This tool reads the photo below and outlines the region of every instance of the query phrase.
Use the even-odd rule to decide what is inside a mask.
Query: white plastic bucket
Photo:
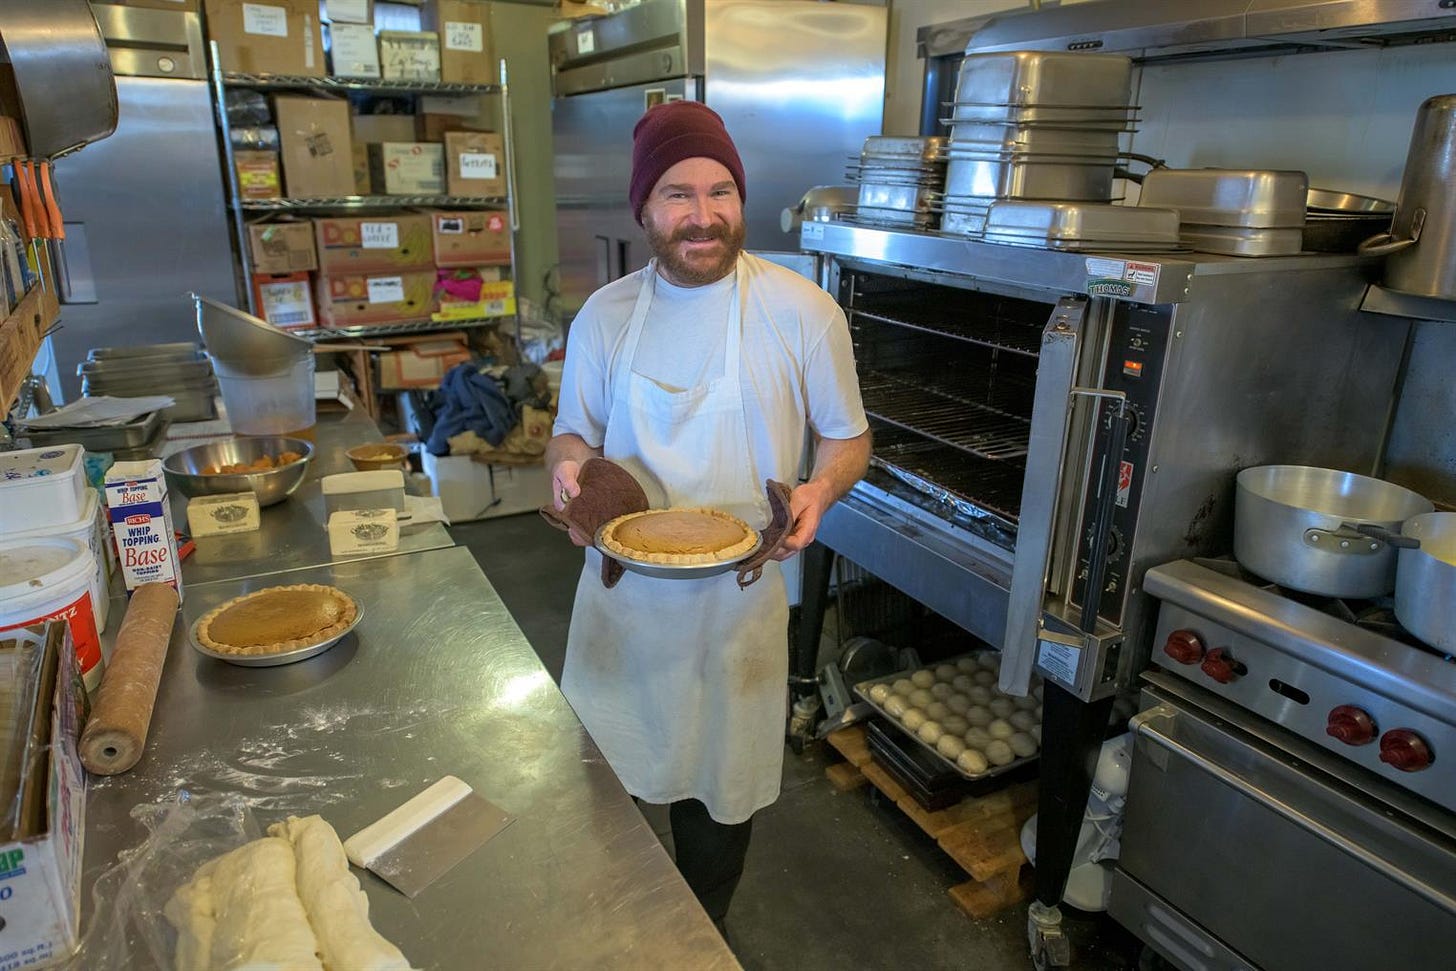
[[[101,644],[92,603],[91,585],[95,571],[94,556],[85,544],[75,540],[58,538],[35,538],[20,541],[0,542],[0,638],[9,630],[43,623],[53,619],[65,619],[69,626],[79,667],[88,692],[94,691],[99,684],[102,672]]]
[[[110,540],[110,534],[102,515],[100,496],[97,490],[87,487],[83,508],[83,515],[77,521],[57,526],[48,526],[0,533],[0,544],[18,544],[25,540],[59,538],[74,540],[83,544],[91,551],[94,561],[94,573],[91,586],[92,602],[98,632],[105,632],[108,623],[110,590],[108,582],[106,545]]]
[[[32,529],[74,522],[82,516],[86,488],[82,447],[70,444],[43,448],[0,453],[0,532]]]

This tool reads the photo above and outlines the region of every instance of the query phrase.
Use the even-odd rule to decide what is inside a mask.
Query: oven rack
[[[922,375],[911,377],[868,369],[860,374],[861,394],[866,411],[883,420],[987,460],[1024,459],[1029,447],[1030,421],[974,400],[951,382],[938,380],[933,383]]]
[[[982,314],[960,317],[950,314],[942,307],[927,307],[919,297],[858,296],[858,300],[850,310],[851,315],[887,324],[928,332],[995,349],[1033,357],[1038,357],[1045,318],[1044,310],[1036,321],[1027,322],[1003,313]]]
[[[1024,470],[1020,462],[983,459],[872,416],[871,421],[874,448],[872,463],[911,488],[951,505],[962,515],[979,518],[989,514],[1013,529],[1018,522]]]

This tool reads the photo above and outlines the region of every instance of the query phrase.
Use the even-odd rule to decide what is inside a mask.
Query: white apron
[[[739,590],[734,571],[699,580],[662,580],[627,572],[612,590],[602,587],[600,553],[588,548],[571,618],[562,689],[628,792],[653,804],[699,798],[716,821],[737,824],[776,799],[780,789],[787,696],[787,597],[780,565],[770,560],[757,584]],[[754,468],[745,418],[740,370],[744,304],[752,269],[740,257],[727,327],[724,374],[704,385],[673,393],[631,369],[657,280],[655,261],[647,267],[619,357],[609,365],[612,402],[604,437],[603,456],[627,468],[644,487],[651,506],[707,506],[727,510],[759,529],[769,521],[764,485]]]

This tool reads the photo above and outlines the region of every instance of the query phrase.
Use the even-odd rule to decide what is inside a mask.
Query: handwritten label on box
[[[402,303],[405,299],[403,280],[402,276],[391,276],[389,277],[372,277],[367,280],[368,296],[369,303]]]
[[[445,49],[472,52],[484,52],[482,24],[463,22],[454,22],[446,21],[445,26]]]
[[[395,249],[399,247],[398,223],[393,222],[361,222],[360,227],[362,249]]]
[[[493,179],[497,177],[498,171],[496,156],[491,153],[460,153],[459,158],[459,177],[463,179]]]
[[[243,28],[245,33],[278,37],[288,37],[287,9],[281,7],[259,4],[243,3]]]

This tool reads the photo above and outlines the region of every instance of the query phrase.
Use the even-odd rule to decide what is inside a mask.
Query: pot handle
[[[1385,256],[1401,251],[1415,244],[1415,239],[1394,240],[1390,232],[1384,232],[1376,235],[1360,243],[1357,249],[1357,254],[1365,257]]]
[[[1344,526],[1354,530],[1362,535],[1382,541],[1395,548],[1410,549],[1418,549],[1422,546],[1420,540],[1400,534],[1394,533],[1378,525],[1361,523],[1355,524],[1344,524]]]

